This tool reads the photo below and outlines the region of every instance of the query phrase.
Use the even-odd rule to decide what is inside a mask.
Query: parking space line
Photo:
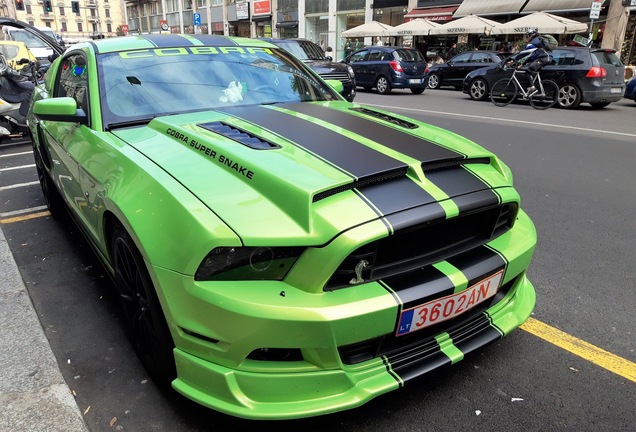
[[[0,219],[0,224],[6,224],[24,221],[27,220],[43,217],[49,216],[51,215],[49,211],[44,211],[42,212],[34,213],[22,216],[13,217],[13,218]]]
[[[29,165],[25,165],[13,167],[4,168],[0,168],[0,172],[15,170],[35,167],[35,164],[31,164]]]
[[[540,338],[601,367],[607,370],[623,377],[633,382],[636,382],[636,363],[632,362],[572,336],[560,330],[532,318],[530,318],[520,327],[524,330]]]
[[[5,154],[0,155],[0,158],[5,158],[14,156],[18,156],[22,155],[31,154],[34,152],[32,151],[24,151],[26,152],[22,152]]]
[[[0,219],[16,216],[29,213],[33,213],[45,210],[47,209],[47,205],[42,205],[44,206],[40,206],[29,208],[23,209],[7,212],[3,212],[5,213],[0,212]]]
[[[0,187],[0,191],[3,191],[22,187],[26,187],[39,184],[39,181],[34,181],[32,182],[22,183],[6,186],[2,186]]]

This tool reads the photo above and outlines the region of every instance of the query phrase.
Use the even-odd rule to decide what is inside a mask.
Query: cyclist
[[[531,28],[526,31],[524,38],[527,45],[524,50],[511,57],[509,61],[511,63],[516,61],[519,68],[525,65],[528,65],[527,70],[525,72],[530,82],[530,86],[527,90],[528,95],[533,94],[536,90],[534,83],[537,73],[546,65],[550,63],[550,55],[545,49],[544,45],[537,28]]]

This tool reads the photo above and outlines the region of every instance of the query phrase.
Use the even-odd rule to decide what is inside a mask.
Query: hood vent
[[[208,123],[204,123],[198,124],[198,126],[207,130],[218,134],[242,144],[250,148],[258,150],[268,150],[282,148],[278,145],[265,140],[235,126],[220,122],[210,122]]]
[[[316,202],[333,195],[356,188],[368,186],[375,183],[382,182],[406,176],[407,171],[407,167],[403,167],[398,169],[362,178],[349,184],[344,185],[318,193],[313,198],[313,202]]]
[[[446,169],[464,165],[473,164],[490,164],[490,159],[486,157],[481,158],[476,158],[458,159],[429,162],[422,163],[422,170],[425,172],[429,172],[437,170]]]
[[[395,117],[387,114],[371,110],[367,108],[361,107],[356,107],[354,108],[350,108],[350,110],[374,117],[408,129],[417,129],[419,126],[415,124]]]

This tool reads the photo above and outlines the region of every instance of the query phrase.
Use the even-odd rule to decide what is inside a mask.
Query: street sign
[[[589,18],[594,19],[598,19],[600,15],[600,13],[602,6],[603,0],[593,0],[591,6]]]
[[[194,25],[196,26],[200,26],[201,24],[201,14],[199,13],[194,13]]]

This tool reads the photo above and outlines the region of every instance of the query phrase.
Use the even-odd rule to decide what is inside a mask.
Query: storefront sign
[[[253,15],[269,15],[272,13],[271,10],[271,1],[269,0],[254,0],[253,3]]]
[[[235,4],[236,10],[236,18],[240,20],[241,19],[249,19],[249,2],[238,2]]]

